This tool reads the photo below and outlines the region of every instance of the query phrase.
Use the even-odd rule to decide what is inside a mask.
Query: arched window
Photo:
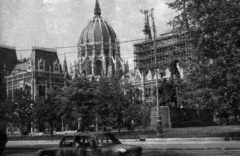
[[[85,69],[82,73],[84,77],[86,76],[86,72]]]
[[[60,66],[58,62],[56,60],[53,65],[54,72],[60,72]]]
[[[104,49],[104,55],[107,56],[109,55],[109,49]]]
[[[25,85],[25,91],[29,96],[31,93],[31,86]]]
[[[137,87],[135,94],[136,99],[139,99],[139,89]]]
[[[102,62],[99,60],[97,60],[96,63],[95,68],[96,66],[96,75],[101,75],[102,71]]]
[[[91,75],[92,73],[92,62],[90,60],[88,63],[87,71],[87,75]]]
[[[33,67],[32,66],[32,61],[30,59],[27,66],[27,71],[30,72],[31,72]]]
[[[96,49],[96,54],[98,57],[101,53],[101,50],[100,49]]]
[[[8,93],[8,98],[11,99],[12,99],[12,90],[10,89]]]
[[[39,60],[38,61],[38,70],[43,71],[45,70],[45,61],[41,59]]]
[[[45,85],[41,86],[43,85],[39,85],[38,89],[39,93],[39,97],[45,97]]]

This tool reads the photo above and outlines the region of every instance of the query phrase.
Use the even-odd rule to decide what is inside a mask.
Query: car
[[[76,132],[75,134],[71,135],[67,135],[62,138],[58,146],[54,148],[42,149],[37,152],[37,156],[142,156],[142,147],[140,146],[123,144],[115,137],[113,133],[105,131],[101,132]]]

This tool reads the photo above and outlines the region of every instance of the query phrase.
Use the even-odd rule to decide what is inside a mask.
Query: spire
[[[64,73],[68,73],[67,64],[66,57],[66,53],[64,56],[63,69],[63,71]]]
[[[73,67],[71,61],[70,64],[70,73],[73,73]]]
[[[96,2],[94,12],[95,17],[96,16],[100,16],[101,15],[101,11],[100,6],[98,0],[96,0]]]
[[[144,30],[143,31],[145,35],[145,40],[151,40],[152,38],[151,31],[149,23],[149,11],[147,10],[141,10],[141,12],[145,15]]]

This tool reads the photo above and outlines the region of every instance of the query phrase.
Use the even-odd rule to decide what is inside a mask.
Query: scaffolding
[[[173,30],[173,31],[163,34],[159,34],[161,35],[156,38],[157,58],[157,66],[161,72],[159,73],[164,72],[169,65],[173,59],[175,59],[183,61],[192,56],[192,47],[190,43],[190,34],[192,33],[185,31],[184,32],[177,30]],[[142,42],[136,43],[134,45],[134,65],[135,69],[139,69],[141,71],[147,71],[153,69],[155,66],[154,61],[154,57],[153,40],[147,40]]]

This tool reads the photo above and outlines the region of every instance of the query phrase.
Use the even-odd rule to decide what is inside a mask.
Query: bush
[[[198,120],[192,120],[194,121],[190,121],[184,122],[182,123],[182,127],[197,127],[201,126],[201,122]]]

